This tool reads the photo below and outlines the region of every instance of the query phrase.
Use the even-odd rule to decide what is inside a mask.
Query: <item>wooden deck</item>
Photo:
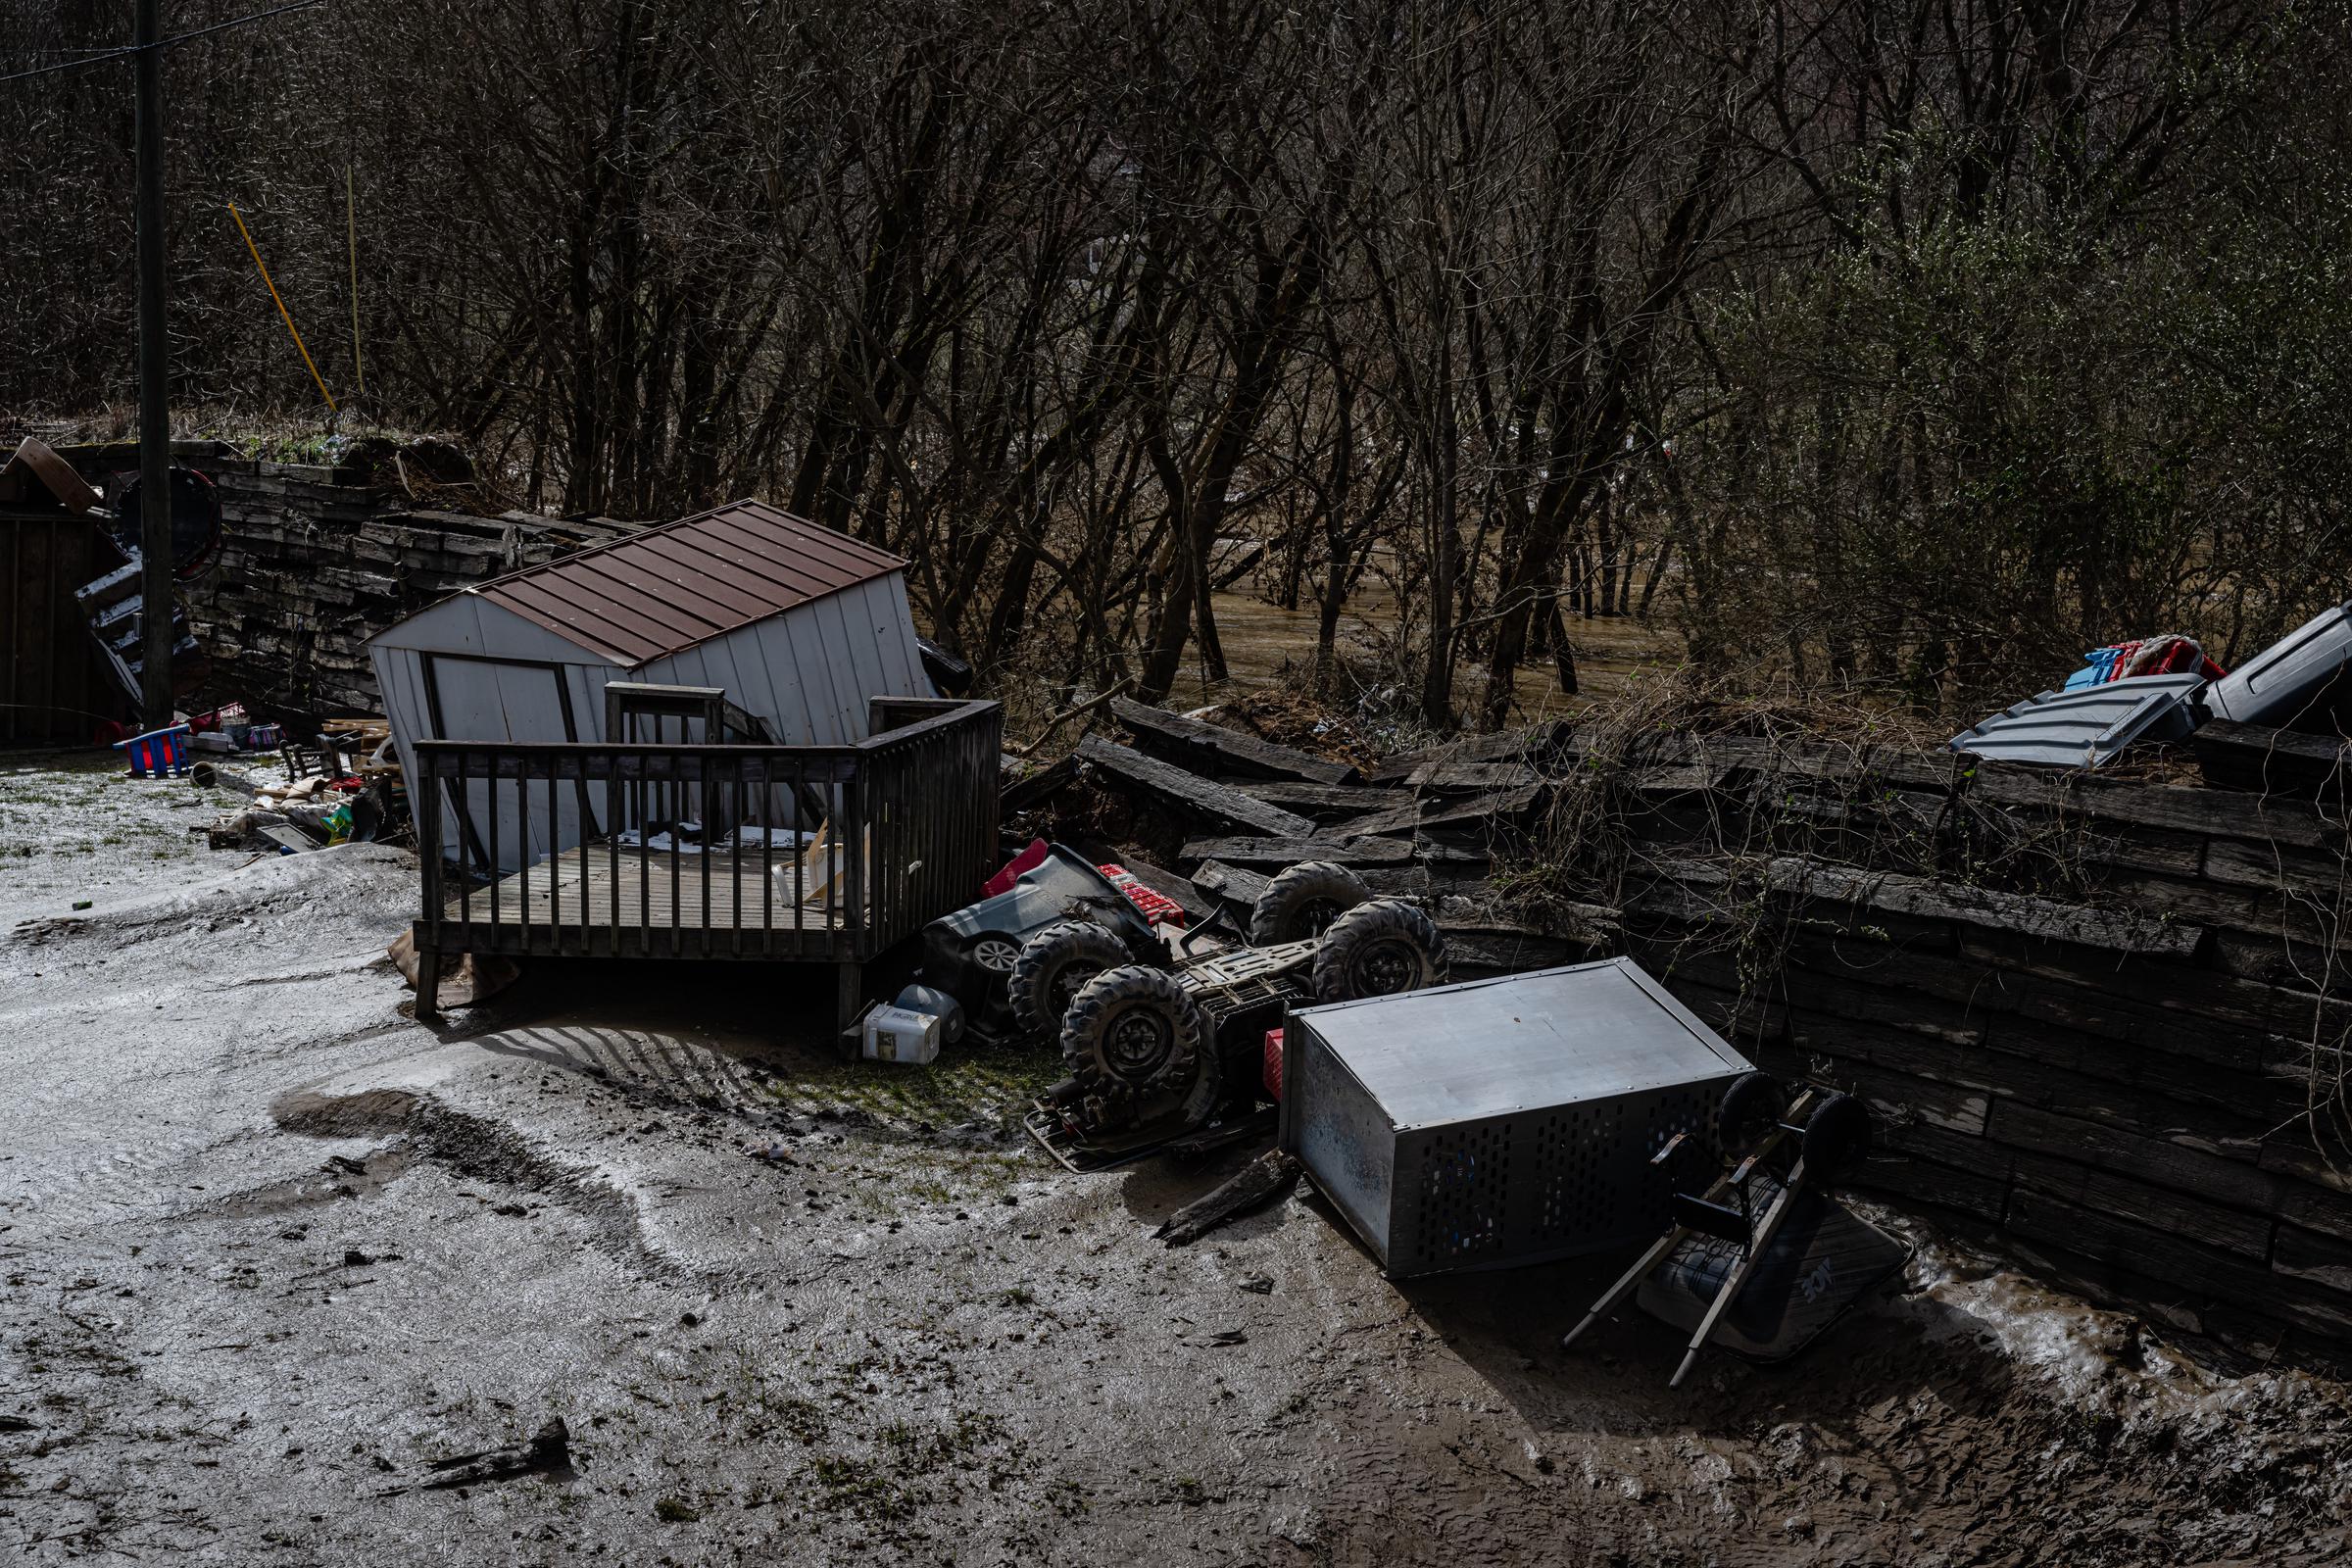
[[[795,934],[840,930],[847,924],[847,907],[839,897],[829,910],[809,885],[809,904],[794,904],[794,855],[779,852],[770,858],[771,873],[763,873],[759,853],[696,855],[650,851],[598,841],[511,874],[447,904],[445,918],[452,927],[469,921],[478,931],[496,924],[563,930],[593,929]]]

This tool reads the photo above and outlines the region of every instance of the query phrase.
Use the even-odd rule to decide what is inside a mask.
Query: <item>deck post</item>
[[[417,978],[415,1016],[418,1022],[431,1026],[438,1026],[443,1021],[438,1001],[442,956],[437,951],[428,946],[417,950]]]
[[[863,1000],[863,981],[862,964],[855,959],[836,964],[836,1031],[846,1034],[858,1018]]]

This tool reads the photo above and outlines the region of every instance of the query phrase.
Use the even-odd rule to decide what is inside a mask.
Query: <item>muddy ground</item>
[[[1674,1336],[1631,1315],[1568,1356],[1556,1340],[1623,1258],[1433,1283],[1391,1285],[1312,1196],[1299,1196],[1184,1251],[1152,1241],[1154,1223],[1229,1168],[1153,1165],[1089,1178],[1062,1173],[1014,1130],[1021,1096],[1052,1070],[1043,1054],[964,1054],[933,1070],[847,1066],[822,1049],[823,991],[782,971],[544,967],[485,1008],[429,1031],[382,956],[415,898],[412,861],[371,846],[247,862],[188,836],[214,808],[185,783],[115,783],[106,764],[0,760],[0,1560],[265,1563],[1035,1563],[2284,1564],[2343,1558],[2350,1405],[2341,1388],[2286,1372],[2227,1379],[2189,1368],[2132,1323],[2042,1291],[1926,1234],[1906,1286],[1796,1365],[1765,1371],[1715,1358],[1673,1393]],[[504,1479],[434,1463],[522,1442],[560,1416],[569,1449]]]

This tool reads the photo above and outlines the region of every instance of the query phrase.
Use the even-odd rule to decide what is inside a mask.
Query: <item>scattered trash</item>
[[[938,1059],[944,1024],[939,1015],[894,1005],[878,1005],[865,1012],[861,1027],[861,1055],[868,1060],[923,1065]]]
[[[2168,633],[2090,651],[2085,657],[2085,667],[2068,678],[2062,689],[2072,691],[2122,679],[2160,674],[2194,673],[2209,681],[2221,679],[2227,672],[2205,656],[2201,645],[2193,638]]]
[[[568,1427],[561,1417],[550,1418],[526,1443],[449,1457],[430,1464],[428,1478],[380,1492],[378,1495],[394,1495],[416,1491],[442,1491],[536,1475],[568,1479],[571,1471]]]
[[[509,987],[519,977],[519,967],[511,959],[491,955],[467,954],[443,972],[438,985],[438,1006],[446,1008],[477,1005]],[[412,990],[418,986],[419,964],[413,932],[404,932],[389,947],[386,954]]]
[[[898,1007],[911,1012],[932,1015],[939,1020],[940,1041],[943,1046],[954,1046],[961,1040],[964,1032],[964,1016],[961,1004],[951,995],[934,987],[917,983],[906,986],[895,1000]]]

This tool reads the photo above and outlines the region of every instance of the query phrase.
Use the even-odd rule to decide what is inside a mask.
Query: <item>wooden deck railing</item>
[[[869,739],[846,746],[418,742],[416,801],[423,886],[416,943],[429,953],[774,958],[859,963],[976,897],[996,858],[1002,712],[995,703],[877,698]]]

